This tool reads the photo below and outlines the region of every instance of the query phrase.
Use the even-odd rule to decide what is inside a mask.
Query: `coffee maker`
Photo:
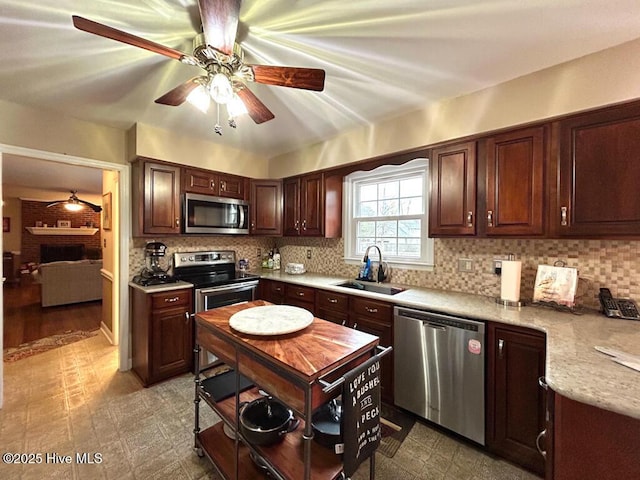
[[[140,274],[133,278],[134,282],[144,286],[152,285],[175,282],[175,278],[167,274],[169,268],[168,261],[163,259],[166,255],[167,246],[159,242],[148,242],[145,247],[145,266]]]

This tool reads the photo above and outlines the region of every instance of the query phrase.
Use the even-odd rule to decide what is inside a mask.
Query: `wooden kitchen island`
[[[262,474],[249,456],[257,455],[275,477],[293,480],[305,479],[330,480],[340,477],[342,469],[342,459],[330,450],[312,441],[313,434],[310,419],[313,411],[339,394],[341,388],[325,394],[321,381],[332,382],[340,379],[343,375],[375,354],[379,341],[378,337],[317,318],[307,327],[295,333],[273,336],[248,335],[236,331],[229,326],[229,319],[235,313],[245,309],[272,304],[260,300],[214,309],[196,314],[196,364],[200,347],[210,351],[226,364],[235,369],[236,388],[239,384],[239,373],[288,406],[301,417],[301,424],[294,432],[285,434],[282,442],[271,446],[258,446],[230,439],[223,431],[224,424],[236,432],[239,421],[238,402],[249,401],[259,396],[257,387],[246,390],[218,402],[214,401],[212,396],[203,386],[205,368],[197,365],[195,383],[195,449],[206,454],[225,479],[256,479]],[[199,428],[199,404],[203,399],[223,420],[201,432]]]

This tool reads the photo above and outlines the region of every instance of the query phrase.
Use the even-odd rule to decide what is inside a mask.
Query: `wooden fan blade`
[[[241,0],[199,0],[198,3],[205,37],[207,44],[228,55],[232,54],[238,26],[239,14],[241,4]]]
[[[274,114],[246,87],[245,87],[237,91],[237,94],[244,104],[250,117],[251,117],[256,124],[261,124],[274,118]]]
[[[185,56],[189,55],[171,48],[116,29],[73,14],[72,18],[74,26],[80,30],[127,44],[141,48],[178,60]]]
[[[82,199],[77,199],[78,202],[86,205],[90,207],[94,212],[98,213],[102,211],[102,207],[94,204],[87,201],[81,200]]]
[[[176,87],[155,100],[155,103],[173,106],[178,106],[182,104],[190,93],[200,84],[197,80],[201,77],[195,77]]]
[[[264,84],[283,86],[318,91],[324,90],[325,71],[321,69],[303,68],[274,66],[256,65],[248,65],[252,68],[256,82]]]

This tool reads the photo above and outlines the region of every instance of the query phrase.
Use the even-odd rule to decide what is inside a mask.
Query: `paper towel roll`
[[[516,302],[520,300],[521,267],[521,261],[509,260],[502,260],[501,277],[501,300],[506,300]]]

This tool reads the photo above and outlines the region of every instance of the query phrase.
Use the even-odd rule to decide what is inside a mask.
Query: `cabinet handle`
[[[190,318],[190,316],[189,312],[185,312],[185,323],[188,323]]]
[[[370,313],[377,313],[378,311],[378,309],[376,308],[365,307],[365,310]]]
[[[294,227],[297,232],[299,232],[300,231],[299,222],[298,220],[295,221],[295,225]]]
[[[280,287],[276,287],[275,290],[277,292],[281,292],[282,288]]]
[[[167,303],[171,303],[175,302],[179,300],[179,297],[175,296],[177,297],[167,298],[165,298],[165,302]]]
[[[503,339],[499,339],[498,342],[498,355],[502,360],[503,356],[505,342]]]
[[[541,445],[540,447],[540,442],[541,438],[546,440],[546,429],[545,429],[540,432],[536,438],[536,447],[539,452],[543,458],[546,458],[547,452],[546,454],[546,450],[542,450]]]
[[[357,327],[358,325],[356,321],[353,326],[353,329],[357,330]]]
[[[563,206],[560,208],[561,212],[561,226],[567,226],[568,224],[568,218],[567,216],[568,212],[568,208],[564,206]]]
[[[472,211],[468,211],[467,214],[467,225],[468,227],[472,227],[473,225],[473,213]]]
[[[487,215],[487,219],[488,225],[489,227],[493,227],[493,212],[492,210],[488,210]]]
[[[304,292],[297,292],[297,295],[301,297],[304,297]]]
[[[328,298],[328,300],[327,298],[328,302],[333,303],[333,304],[338,303],[338,300],[333,298]]]
[[[306,231],[307,230],[306,225],[306,218],[304,221],[303,219],[302,226],[303,231]]]
[[[544,390],[548,390],[548,385],[544,376],[540,376],[538,380],[539,386],[543,388]]]
[[[215,181],[212,180],[210,183],[210,186],[211,190],[215,190]]]
[[[177,218],[175,220],[175,226],[178,227],[180,226],[180,220],[181,219]]]
[[[346,319],[343,319],[343,321],[341,323],[342,326],[345,326],[346,324]]]
[[[225,192],[226,190],[226,181],[221,181],[220,184],[220,191],[221,191]]]

